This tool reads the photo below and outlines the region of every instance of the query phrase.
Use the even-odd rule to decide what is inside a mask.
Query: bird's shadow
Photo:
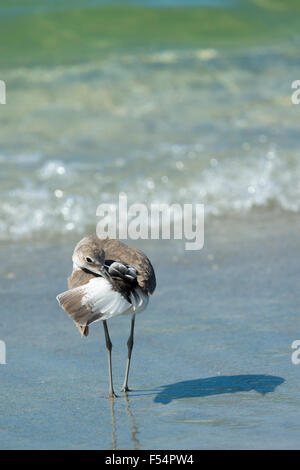
[[[220,376],[177,382],[172,384],[161,386],[162,390],[158,393],[154,399],[154,402],[158,403],[167,404],[174,400],[191,397],[205,397],[213,395],[228,394],[239,392],[247,392],[253,390],[262,394],[264,394],[275,391],[276,387],[282,384],[285,380],[281,377],[268,375],[236,375],[234,376]]]

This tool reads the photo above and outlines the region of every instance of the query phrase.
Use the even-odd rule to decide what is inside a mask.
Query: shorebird
[[[68,280],[68,290],[58,295],[57,299],[60,305],[74,321],[82,336],[89,336],[89,325],[101,319],[103,323],[108,359],[109,381],[109,397],[116,397],[113,386],[111,353],[112,347],[106,320],[118,315],[131,314],[131,325],[130,334],[127,342],[128,352],[125,375],[122,391],[129,392],[128,379],[134,336],[135,315],[143,311],[147,306],[150,294],[154,292],[156,285],[156,280],[154,270],[150,261],[144,253],[117,240],[108,238],[101,239],[96,236],[86,236],[76,246],[72,257],[73,265],[73,271]]]

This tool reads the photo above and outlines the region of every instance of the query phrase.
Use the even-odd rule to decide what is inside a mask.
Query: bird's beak
[[[103,277],[108,280],[110,280],[111,279],[109,274],[106,270],[104,266],[100,266],[102,267],[99,267],[99,271],[98,273]]]

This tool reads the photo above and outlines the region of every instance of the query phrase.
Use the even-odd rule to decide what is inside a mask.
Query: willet
[[[89,236],[84,238],[76,245],[73,255],[73,271],[68,280],[69,290],[58,295],[57,299],[60,305],[73,320],[82,335],[88,336],[90,324],[99,320],[103,322],[108,359],[109,379],[109,397],[115,397],[112,375],[112,361],[111,356],[112,346],[107,325],[107,320],[118,315],[131,314],[131,325],[130,334],[127,342],[128,352],[125,375],[122,391],[129,392],[128,379],[134,336],[135,315],[145,309],[148,303],[149,295],[155,291],[156,281],[154,270],[150,261],[144,253],[117,240],[108,238],[102,240],[96,236]]]

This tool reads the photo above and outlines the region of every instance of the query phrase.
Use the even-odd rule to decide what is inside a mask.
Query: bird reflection
[[[133,445],[134,450],[138,450],[140,447],[140,443],[137,437],[137,436],[139,432],[137,423],[134,417],[133,413],[131,409],[129,400],[127,392],[126,394],[125,392],[126,409],[131,422],[131,437]]]
[[[113,399],[110,400],[111,417],[112,435],[112,450],[116,450],[117,449],[117,445],[116,428],[115,412],[114,408],[115,404],[115,400]]]
[[[126,411],[129,418],[129,426],[128,430],[131,436],[132,446],[133,449],[136,450],[140,449],[140,442],[137,436],[139,433],[138,425],[136,420],[133,414],[132,407],[131,409],[129,398],[127,393],[124,393],[124,395],[126,406]],[[111,398],[110,402],[111,422],[111,450],[117,450],[117,431],[115,407],[115,400]]]

